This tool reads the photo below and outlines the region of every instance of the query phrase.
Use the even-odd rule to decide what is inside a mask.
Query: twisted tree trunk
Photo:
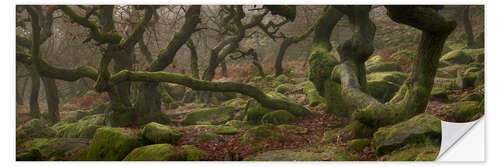
[[[59,97],[57,87],[54,79],[45,77],[41,77],[42,81],[43,81],[45,90],[46,98],[48,106],[48,116],[47,118],[50,123],[53,124],[57,123],[60,119],[59,110]]]

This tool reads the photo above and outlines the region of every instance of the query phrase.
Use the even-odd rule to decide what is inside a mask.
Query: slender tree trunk
[[[40,118],[40,110],[38,100],[39,96],[40,84],[40,76],[33,64],[32,63],[31,70],[31,82],[32,80],[31,86],[30,105],[30,113],[33,119],[34,118]]]
[[[225,60],[221,61],[221,72],[223,77],[228,77],[227,70],[227,66]]]
[[[194,42],[190,39],[186,44],[187,47],[189,48],[191,57],[190,58],[191,64],[190,62],[190,67],[192,75],[192,76],[197,79],[201,78],[199,76],[198,60],[198,56]]]
[[[471,23],[469,17],[469,7],[467,4],[465,7],[464,5],[462,17],[463,19],[463,27],[465,31],[466,35],[467,45],[468,48],[475,48],[474,41],[474,35],[472,29]]]
[[[45,77],[41,77],[42,81],[43,81],[45,90],[46,98],[48,106],[48,121],[53,124],[57,123],[60,119],[59,112],[59,97],[57,87],[54,79]]]
[[[292,45],[292,39],[290,38],[284,38],[282,43],[281,43],[278,55],[276,58],[275,65],[275,72],[276,70],[275,76],[278,76],[284,73],[283,72],[282,62],[284,58],[286,50],[288,49],[288,47]]]

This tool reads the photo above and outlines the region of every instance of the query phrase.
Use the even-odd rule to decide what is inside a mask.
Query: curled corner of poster
[[[473,122],[461,123],[455,123],[451,122],[441,121],[442,129],[442,135],[441,146],[439,154],[436,161],[453,162],[483,162],[485,159],[485,148],[484,117]]]

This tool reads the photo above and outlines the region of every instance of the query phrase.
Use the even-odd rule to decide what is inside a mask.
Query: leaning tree
[[[394,124],[408,119],[425,111],[430,95],[444,42],[456,26],[455,22],[447,20],[438,14],[438,10],[443,6],[385,6],[388,16],[395,22],[417,28],[422,32],[416,55],[413,59],[409,76],[394,97],[387,103],[381,103],[367,93],[366,80],[366,72],[364,62],[373,54],[373,39],[376,28],[369,16],[370,6],[329,6],[318,22],[318,26],[314,31],[313,48],[310,58],[311,73],[310,79],[323,96],[327,99],[329,108],[337,115],[351,118],[350,124],[339,131],[339,135],[349,138],[367,137],[372,135],[373,131],[380,127]],[[340,55],[340,59],[335,58],[331,53],[332,48],[329,39],[332,29],[342,16],[346,14],[352,27],[353,34],[351,38],[340,45],[337,50]]]

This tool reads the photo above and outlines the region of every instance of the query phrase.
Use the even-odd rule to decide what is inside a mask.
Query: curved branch
[[[136,43],[140,41],[142,38],[143,33],[144,33],[147,26],[149,22],[152,18],[154,11],[154,7],[150,6],[147,6],[143,8],[145,8],[145,12],[144,16],[140,19],[134,29],[132,34],[122,43],[123,47],[128,48],[134,47]]]
[[[130,81],[157,82],[166,82],[179,84],[190,88],[196,90],[214,91],[225,92],[236,92],[252,97],[264,106],[269,108],[276,109],[280,109],[287,110],[293,114],[299,116],[303,116],[311,114],[311,111],[300,105],[283,100],[279,99],[272,98],[264,93],[259,89],[253,86],[248,85],[239,83],[229,82],[214,82],[202,80],[195,79],[187,75],[183,75],[173,74],[165,72],[135,72],[124,70],[113,75],[110,79],[110,83],[113,85],[123,82]]]

